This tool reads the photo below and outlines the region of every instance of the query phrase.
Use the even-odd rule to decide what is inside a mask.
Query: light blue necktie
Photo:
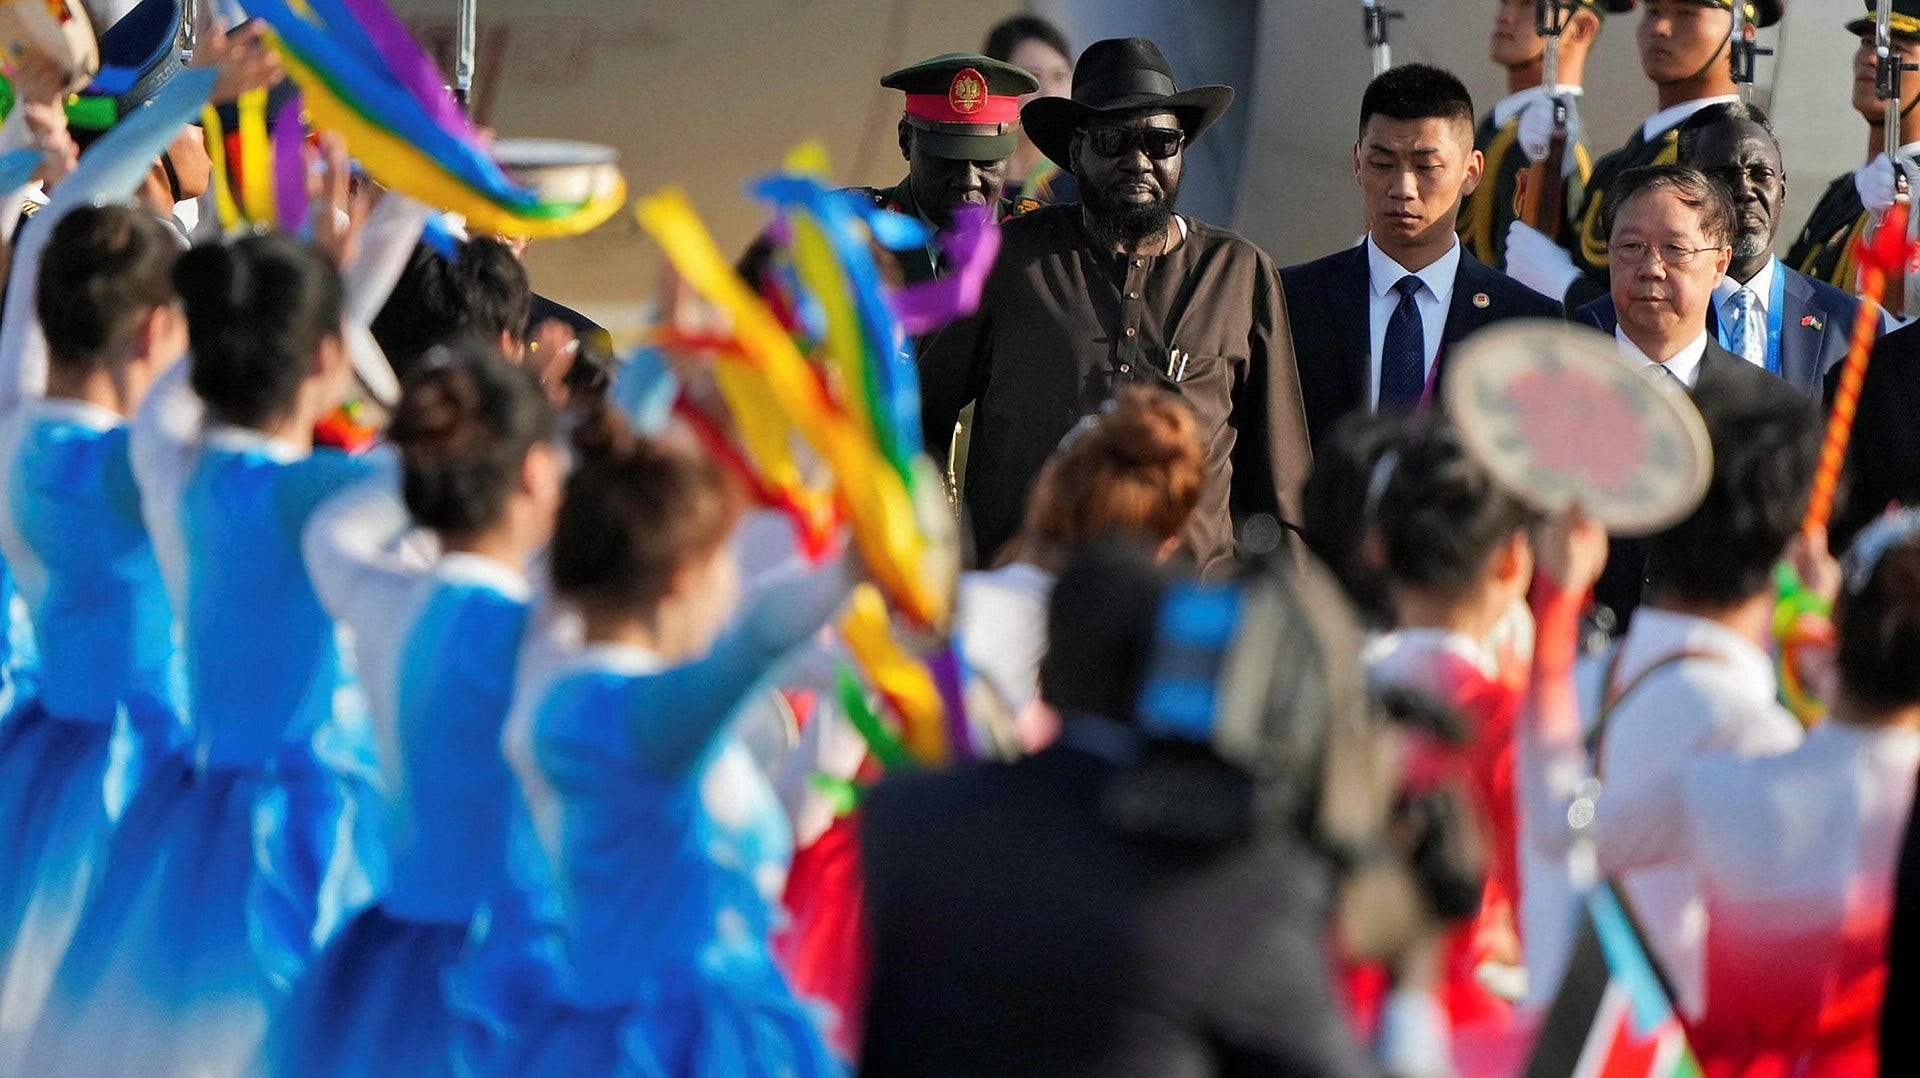
[[[1767,329],[1759,308],[1758,297],[1749,287],[1742,287],[1728,300],[1732,310],[1729,320],[1729,338],[1731,350],[1763,369],[1766,368]]]

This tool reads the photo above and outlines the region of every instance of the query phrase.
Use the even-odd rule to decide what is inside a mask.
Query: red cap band
[[[909,115],[936,122],[974,124],[1004,124],[1016,122],[1019,117],[1019,98],[1012,96],[987,95],[981,98],[973,110],[964,112],[954,108],[947,94],[907,94],[904,111]]]

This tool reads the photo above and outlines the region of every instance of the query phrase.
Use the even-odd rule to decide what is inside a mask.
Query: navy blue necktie
[[[1415,297],[1422,285],[1421,278],[1408,274],[1392,286],[1400,293],[1400,299],[1389,320],[1382,346],[1378,412],[1410,412],[1417,408],[1424,394],[1425,384],[1425,353],[1423,325]]]

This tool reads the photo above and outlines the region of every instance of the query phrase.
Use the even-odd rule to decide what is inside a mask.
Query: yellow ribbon
[[[854,658],[878,693],[885,699],[900,721],[904,744],[917,763],[934,767],[946,761],[947,750],[943,702],[927,668],[902,648],[891,632],[885,600],[871,585],[857,587],[839,624],[840,632]]]
[[[265,89],[244,92],[237,100],[241,163],[241,202],[246,218],[252,222],[270,222],[275,218],[272,152],[268,138],[266,113],[268,93]],[[285,227],[298,229],[302,222],[287,222]]]
[[[373,180],[434,207],[463,215],[470,229],[536,239],[575,235],[588,231],[609,219],[626,201],[627,191],[624,179],[617,179],[612,189],[599,194],[573,212],[557,217],[524,216],[505,208],[459,180],[424,152],[364,117],[332,93],[330,87],[288,49],[279,50],[286,72],[303,91],[306,107],[315,129],[339,133]]]

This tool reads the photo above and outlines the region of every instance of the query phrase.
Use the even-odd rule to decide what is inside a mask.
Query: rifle
[[[1377,77],[1392,66],[1391,50],[1388,29],[1390,20],[1404,18],[1403,12],[1387,8],[1380,0],[1362,0],[1363,12],[1363,30],[1365,43],[1371,51],[1373,75]]]
[[[1732,78],[1744,96],[1753,84],[1756,61],[1759,56],[1773,54],[1774,49],[1762,47],[1746,33],[1747,24],[1745,0],[1734,0],[1731,6],[1732,19],[1729,42],[1729,61]]]
[[[1902,119],[1902,72],[1915,66],[1901,62],[1892,47],[1891,34],[1892,0],[1878,0],[1875,24],[1876,68],[1876,96],[1886,103],[1883,117],[1884,151],[1893,169],[1895,186],[1895,204],[1882,221],[1883,228],[1888,222],[1904,223],[1909,220],[1911,202],[1908,179],[1899,159]],[[1882,300],[1886,309],[1896,315],[1904,314],[1907,270],[1904,259],[1897,269],[1889,270]]]
[[[477,0],[458,0],[456,29],[455,96],[462,109],[468,109],[474,77],[476,44]]]
[[[1570,102],[1559,90],[1559,44],[1561,35],[1573,15],[1576,0],[1536,0],[1535,30],[1544,40],[1543,87],[1553,104],[1553,128],[1545,157],[1533,163],[1520,195],[1520,218],[1531,227],[1549,237],[1557,236],[1562,228],[1565,214],[1565,186],[1562,181],[1569,129]]]

